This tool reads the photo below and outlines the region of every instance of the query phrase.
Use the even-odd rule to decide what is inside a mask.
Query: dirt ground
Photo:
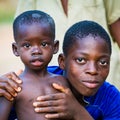
[[[18,71],[18,70],[23,68],[23,66],[18,56],[18,59],[17,57],[13,55],[12,50],[12,42],[14,42],[12,30],[12,25],[10,24],[3,24],[5,25],[0,25],[0,52],[1,50],[0,59],[0,74],[3,74],[7,72],[14,71]]]

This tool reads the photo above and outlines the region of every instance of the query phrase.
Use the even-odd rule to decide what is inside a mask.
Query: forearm
[[[0,97],[0,120],[8,120],[9,115],[13,104],[14,103],[9,101],[3,97]]]
[[[115,41],[115,43],[116,41],[120,49],[120,17],[118,20],[110,25],[110,32],[112,36],[112,37]]]
[[[78,105],[76,105],[75,109],[74,120],[94,120],[92,117],[83,106],[78,103]]]

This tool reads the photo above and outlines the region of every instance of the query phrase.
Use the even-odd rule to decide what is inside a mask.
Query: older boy
[[[61,118],[59,117],[67,118],[69,117],[74,119],[75,120],[80,120],[82,116],[86,115],[83,113],[84,109],[80,106],[82,105],[89,113],[95,120],[120,120],[120,92],[113,86],[106,82],[105,81],[109,73],[110,62],[111,52],[112,52],[110,39],[106,31],[98,24],[94,22],[90,21],[83,21],[75,24],[71,27],[68,30],[65,35],[63,45],[63,52],[64,53],[59,56],[59,67],[65,71],[62,73],[68,80],[72,94],[68,88],[64,89],[64,87],[53,84],[54,87],[59,90],[63,92],[63,94],[61,93],[52,95],[40,96],[34,104],[36,113],[37,112],[46,112],[46,116],[48,118]],[[57,67],[52,67],[54,68],[50,68],[51,71],[55,73],[62,71]],[[59,99],[63,99],[63,102],[58,104],[58,106],[54,105]],[[58,112],[53,115],[54,114],[47,114],[47,112],[51,110],[51,108],[54,112]],[[54,104],[50,106],[47,105],[49,102],[49,100]],[[46,105],[45,107],[46,108],[42,107],[42,104]],[[62,112],[61,110],[62,107]],[[87,120],[90,118],[86,119]]]

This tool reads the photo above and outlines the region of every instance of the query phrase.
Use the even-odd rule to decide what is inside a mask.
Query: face
[[[43,68],[47,66],[51,59],[53,55],[53,54],[57,53],[58,47],[58,40],[57,42],[55,41],[50,28],[49,25],[42,24],[38,23],[34,23],[31,25],[27,25],[25,24],[20,26],[19,28],[19,32],[16,38],[17,38],[17,43],[14,43],[13,46],[13,51],[16,56],[20,56],[20,57],[22,61],[25,65],[26,69],[28,66],[30,69],[34,69],[38,70]]]
[[[109,48],[107,44],[104,40],[99,37],[93,38],[95,37],[89,36],[87,36],[81,40],[77,40],[74,44],[70,49],[67,56],[60,56],[63,58],[59,58],[63,62],[60,62],[60,66],[65,70],[65,75],[68,79],[73,88],[80,94],[84,95],[85,96],[89,96],[95,94],[96,92],[103,83],[108,75],[109,71],[110,53]]]

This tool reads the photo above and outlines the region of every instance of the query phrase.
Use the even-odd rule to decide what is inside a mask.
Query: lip
[[[34,59],[31,61],[32,65],[37,66],[41,66],[43,64],[43,60],[36,58],[38,59]]]
[[[100,83],[97,81],[82,81],[82,82],[86,87],[91,89],[98,88]]]

